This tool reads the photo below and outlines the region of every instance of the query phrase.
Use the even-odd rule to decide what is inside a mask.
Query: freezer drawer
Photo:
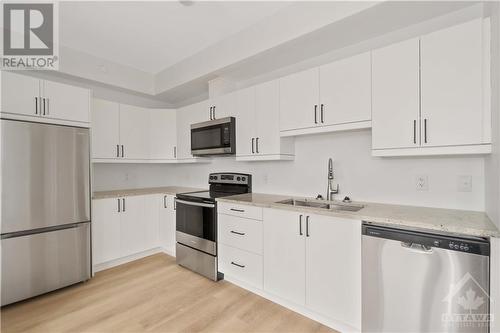
[[[90,221],[90,193],[89,130],[81,128],[6,120],[0,120],[1,128],[1,165],[2,189],[1,234],[72,223]]]
[[[8,304],[89,279],[91,272],[90,249],[90,222],[72,225],[68,228],[23,236],[1,239],[1,306]]]

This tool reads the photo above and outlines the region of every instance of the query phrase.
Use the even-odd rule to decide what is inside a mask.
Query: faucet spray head
[[[333,162],[332,158],[329,158],[328,167],[328,179],[332,180],[334,178],[333,171]]]

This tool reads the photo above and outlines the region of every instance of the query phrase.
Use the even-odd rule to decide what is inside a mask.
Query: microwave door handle
[[[202,203],[186,201],[184,200],[176,199],[176,202],[188,205],[201,207],[214,208],[215,206],[215,204]]]

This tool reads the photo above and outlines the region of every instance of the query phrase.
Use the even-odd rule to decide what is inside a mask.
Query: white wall
[[[493,150],[492,154],[485,159],[485,170],[486,184],[485,205],[486,211],[491,220],[500,228],[500,5],[497,1],[496,3],[490,3],[487,9],[490,13],[491,17],[491,27],[492,31],[491,36],[491,86],[492,94],[491,98],[492,116],[492,138]]]
[[[383,158],[371,157],[371,130],[331,133],[296,138],[296,161],[264,162],[237,162],[231,157],[216,158],[209,164],[142,166],[95,165],[95,190],[127,187],[173,185],[192,186],[206,188],[208,184],[208,173],[229,171],[234,172],[248,172],[254,176],[254,192],[284,194],[310,197],[319,194],[326,195],[326,175],[328,158],[333,156],[335,175],[340,185],[340,197],[347,195],[354,200],[484,211],[484,157]],[[471,175],[473,180],[472,192],[457,192],[457,175]],[[429,191],[419,193],[415,188],[415,179],[417,175],[427,175],[429,180]],[[129,180],[124,180],[128,172]]]

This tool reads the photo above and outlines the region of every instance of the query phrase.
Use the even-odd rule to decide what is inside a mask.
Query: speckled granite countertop
[[[158,194],[164,194],[175,195],[179,193],[191,192],[198,191],[202,191],[205,189],[187,187],[171,186],[165,187],[157,187],[147,188],[127,189],[106,191],[98,191],[93,193],[92,199],[96,199],[111,198],[129,196],[139,195]]]
[[[355,202],[366,206],[357,212],[329,210],[318,208],[292,206],[275,202],[291,198],[292,196],[252,193],[226,197],[217,199],[217,201],[243,204],[261,207],[285,209],[290,210],[306,212],[317,214],[351,218],[374,223],[397,227],[402,227],[457,234],[481,237],[500,237],[500,232],[484,212],[409,206],[363,202]],[[297,197],[295,199],[305,199]]]

